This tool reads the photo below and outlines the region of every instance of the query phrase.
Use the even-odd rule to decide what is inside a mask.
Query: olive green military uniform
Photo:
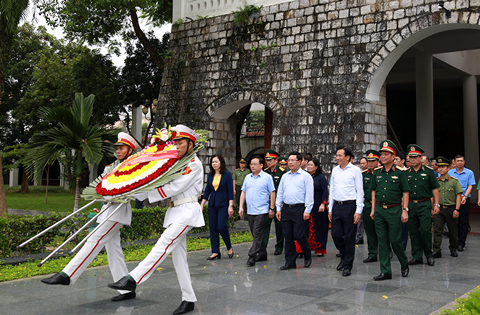
[[[409,185],[404,171],[393,166],[387,171],[383,166],[375,170],[371,188],[375,193],[376,202],[374,216],[375,228],[377,233],[379,248],[379,257],[381,268],[381,272],[385,274],[392,274],[389,253],[390,243],[392,248],[399,260],[402,268],[408,267],[408,260],[402,245],[401,236],[402,222],[401,222],[403,193],[409,191]]]
[[[440,212],[434,216],[434,233],[433,250],[438,253],[441,253],[441,246],[443,235],[443,230],[446,221],[449,231],[449,249],[452,251],[456,251],[458,247],[458,217],[454,219],[453,217],[453,213],[456,207],[456,196],[463,193],[460,183],[456,178],[452,177],[447,174],[447,177],[443,181],[440,176],[437,178],[439,185],[439,193],[440,197],[439,201],[440,207]]]
[[[432,225],[431,221],[432,207],[431,198],[433,197],[432,190],[438,188],[439,184],[437,180],[434,172],[431,168],[421,165],[418,172],[412,167],[407,170],[406,173],[410,189],[409,194],[409,213],[408,228],[411,240],[412,258],[418,261],[422,261],[423,253],[427,259],[432,257]]]
[[[263,238],[266,247],[268,244],[269,238],[272,220],[274,220],[275,224],[275,232],[277,240],[274,250],[282,252],[284,247],[284,237],[281,222],[277,219],[275,214],[274,218],[268,218],[266,222]],[[281,178],[286,171],[278,165],[272,170],[269,168],[264,171],[269,174],[273,177],[275,190],[277,193],[278,188]]]
[[[363,178],[363,187],[365,195],[364,208],[362,214],[365,230],[367,238],[368,250],[368,256],[376,260],[378,253],[378,243],[377,234],[375,228],[375,221],[371,218],[372,200],[372,195],[371,184],[373,180],[374,176],[372,170],[368,169],[362,172]]]
[[[243,184],[244,180],[247,175],[251,173],[251,171],[247,168],[246,167],[243,171],[239,168],[236,168],[234,172],[232,178],[236,181],[235,186],[235,191],[236,193],[234,198],[234,202],[238,207],[240,198],[241,192],[241,188]],[[243,209],[246,210],[246,207]]]

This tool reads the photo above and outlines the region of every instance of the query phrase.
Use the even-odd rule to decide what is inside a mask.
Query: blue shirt
[[[349,162],[343,170],[339,165],[333,168],[330,180],[329,210],[330,213],[333,209],[334,201],[341,201],[356,200],[356,213],[362,214],[364,203],[363,176],[359,167],[353,165]]]
[[[269,212],[270,204],[270,193],[275,191],[274,184],[272,176],[260,170],[260,173],[255,177],[253,173],[247,175],[244,180],[241,190],[245,192],[245,199],[248,206],[247,209],[247,213],[250,215],[257,215],[264,214]]]
[[[469,185],[470,186],[474,186],[476,184],[474,175],[473,171],[470,170],[464,167],[463,171],[459,174],[456,168],[452,169],[448,171],[448,175],[454,177],[458,179],[461,185],[464,195]],[[471,197],[471,193],[470,195],[466,196],[467,197]]]
[[[314,201],[314,184],[312,176],[307,172],[300,168],[296,173],[288,172],[282,176],[278,189],[276,200],[277,211],[281,211],[283,203],[288,204],[305,204],[305,212],[310,213],[312,209]]]

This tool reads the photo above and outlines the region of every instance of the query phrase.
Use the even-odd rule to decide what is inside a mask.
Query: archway
[[[274,119],[278,119],[282,112],[282,108],[275,99],[268,95],[254,91],[245,91],[226,95],[212,103],[206,110],[210,120],[210,139],[210,147],[207,151],[208,156],[218,153],[224,155],[228,169],[235,169],[238,165],[238,161],[241,156],[245,157],[253,151],[262,153],[264,152],[257,147],[270,148],[275,133],[280,134],[279,130],[274,131]],[[261,112],[261,115],[250,115],[254,112]],[[257,118],[252,118],[252,116],[257,116]],[[259,125],[259,129],[254,127]]]
[[[383,108],[386,115],[386,135],[404,149],[409,143],[419,143],[430,157],[441,155],[452,158],[456,154],[465,155],[469,168],[478,174],[479,168],[479,151],[477,79],[480,74],[480,25],[456,24],[434,25],[413,34],[393,47],[390,53],[386,54],[376,70],[367,89],[366,97],[375,109]]]

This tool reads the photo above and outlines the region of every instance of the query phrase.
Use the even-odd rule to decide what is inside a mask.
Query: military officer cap
[[[126,145],[130,147],[133,150],[139,149],[140,147],[136,140],[131,136],[128,134],[124,132],[120,132],[117,136],[117,142],[113,145],[117,146]]]
[[[390,140],[385,140],[381,142],[381,150],[380,148],[379,152],[389,152],[396,156],[397,152],[399,152],[399,151],[395,144]]]
[[[278,159],[279,155],[279,153],[271,149],[267,149],[266,151],[265,149],[265,159],[267,160],[274,159]]]
[[[279,164],[288,164],[287,159],[286,157],[280,157],[279,160]]]
[[[246,163],[246,160],[243,158],[242,157],[239,161],[239,163]]]
[[[449,166],[451,164],[451,160],[448,159],[441,156],[440,156],[435,159],[437,163],[438,166]]]
[[[416,144],[411,144],[407,146],[408,156],[421,156],[424,152],[424,151],[421,147]]]
[[[189,139],[193,141],[195,143],[200,137],[195,131],[188,127],[180,124],[174,127],[176,133],[175,137],[171,140]]]
[[[379,160],[380,153],[378,151],[371,149],[369,150],[367,150],[366,153],[367,156],[366,157],[367,161],[372,161]]]

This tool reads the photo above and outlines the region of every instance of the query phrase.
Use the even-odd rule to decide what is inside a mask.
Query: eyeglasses
[[[241,164],[246,164],[246,162],[238,162]]]

